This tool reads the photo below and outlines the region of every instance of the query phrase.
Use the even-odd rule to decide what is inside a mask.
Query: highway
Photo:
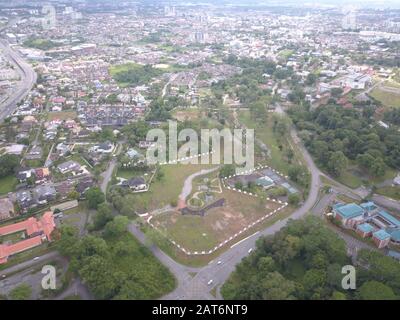
[[[37,80],[37,75],[31,66],[21,58],[19,54],[13,50],[5,40],[1,39],[0,42],[0,48],[2,51],[5,58],[9,60],[9,62],[15,66],[19,75],[21,79],[14,91],[7,99],[0,104],[0,121],[3,121],[7,117],[13,113],[16,108],[18,103],[24,99],[28,94]]]

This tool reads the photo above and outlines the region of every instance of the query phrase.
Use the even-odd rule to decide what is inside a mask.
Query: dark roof
[[[140,185],[145,184],[145,180],[141,177],[136,177],[129,179],[127,182],[128,185],[133,187],[136,186]]]

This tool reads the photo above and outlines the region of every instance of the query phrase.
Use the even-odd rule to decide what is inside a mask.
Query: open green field
[[[380,88],[375,88],[368,94],[372,97],[377,100],[381,102],[384,106],[389,107],[397,108],[400,107],[400,89],[392,88],[390,89],[393,91],[387,91]],[[396,90],[398,90],[398,93],[395,93]]]
[[[386,196],[395,200],[399,200],[400,202],[400,186],[389,186],[385,187],[377,188],[376,193]]]
[[[43,50],[48,50],[58,46],[58,44],[50,40],[41,38],[37,38],[39,39],[30,39],[24,42],[23,44],[24,46],[38,49]]]
[[[235,234],[245,227],[273,210],[278,208],[280,204],[260,198],[256,198],[233,191],[225,189],[222,194],[218,194],[215,200],[224,198],[225,202],[224,206],[210,209],[204,216],[187,215],[183,215],[179,212],[175,211],[158,215],[152,219],[152,223],[171,239],[173,239],[187,250],[194,251],[208,251]]]
[[[74,111],[60,111],[58,112],[49,112],[47,116],[47,120],[50,121],[57,119],[63,120],[74,119],[77,117],[77,113]]]
[[[0,179],[0,194],[6,194],[13,191],[18,183],[18,181],[16,177],[12,175],[10,175]]]
[[[214,167],[211,165],[181,164],[162,165],[160,168],[164,176],[158,180],[154,178],[150,186],[149,191],[142,193],[130,194],[126,196],[131,202],[138,212],[146,212],[161,208],[172,203],[176,203],[181,192],[185,179],[190,175],[200,170]]]
[[[303,159],[300,153],[289,138],[286,139],[286,143],[282,143],[284,144],[282,151],[279,148],[279,142],[272,128],[273,128],[272,118],[270,117],[261,125],[254,122],[251,118],[249,111],[245,110],[238,113],[238,118],[240,122],[244,124],[247,128],[255,130],[255,136],[259,139],[266,144],[271,153],[271,157],[267,161],[268,165],[281,172],[288,175],[288,169],[290,165],[287,161],[285,155],[286,149],[289,148],[293,150],[294,156],[293,163],[303,163]],[[257,149],[257,146],[254,147]]]
[[[187,255],[176,247],[159,232],[154,232],[154,229],[146,224],[142,226],[143,231],[146,233],[147,237],[151,237],[153,243],[157,244],[157,246],[172,258],[178,262],[185,265],[195,267],[199,267],[207,265],[211,261],[217,258],[234,243],[239,241],[247,237],[276,223],[277,221],[288,217],[294,210],[290,207],[286,207],[276,214],[251,228],[244,232],[234,240],[227,243],[227,245],[222,247],[211,254],[192,256]],[[158,236],[154,236],[155,233]]]
[[[396,171],[386,166],[386,171],[384,176],[380,177],[373,177],[361,172],[353,166],[351,164],[344,173],[336,179],[336,180],[345,185],[353,189],[357,188],[364,184],[365,185],[372,185],[381,183],[386,180],[392,179],[396,176]]]
[[[111,66],[109,70],[110,75],[116,80],[121,87],[126,87],[131,85],[135,85],[144,84],[150,81],[152,78],[160,75],[167,71],[154,68],[150,66],[146,66],[130,62],[123,64]]]
[[[140,170],[133,168],[128,169],[122,168],[118,168],[118,170],[116,174],[116,177],[124,178],[125,179],[129,179],[138,176],[144,176],[144,178],[145,178],[152,175],[152,172],[147,172],[147,173],[146,177],[144,174],[146,173],[142,170]]]

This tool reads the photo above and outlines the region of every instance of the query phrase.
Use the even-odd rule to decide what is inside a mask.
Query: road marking
[[[260,232],[258,231],[253,234],[239,241],[231,246],[230,248],[232,248],[244,241],[250,238]]]

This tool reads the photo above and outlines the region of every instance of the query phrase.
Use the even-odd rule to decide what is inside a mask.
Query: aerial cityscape
[[[396,1],[342,1],[338,0],[304,1],[225,1],[35,0],[0,1],[0,300],[159,300],[153,314],[186,315],[193,310],[163,309],[162,301],[262,300],[400,300],[400,3]],[[220,308],[199,310],[204,314],[246,314],[247,307],[220,303]]]

